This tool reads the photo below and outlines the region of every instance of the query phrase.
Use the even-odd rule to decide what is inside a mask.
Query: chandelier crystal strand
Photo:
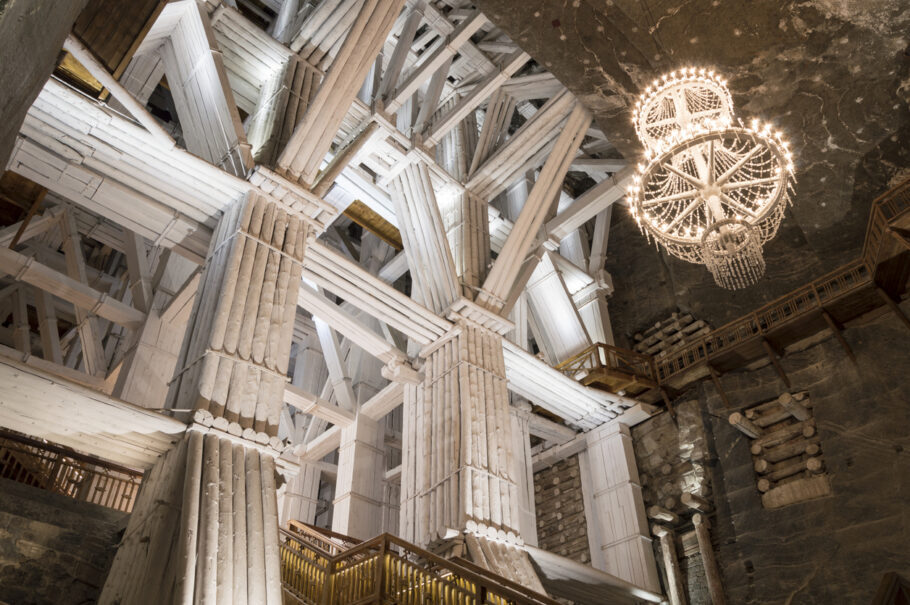
[[[646,90],[635,111],[635,127],[645,148],[645,157],[628,192],[631,212],[641,231],[669,253],[688,262],[705,264],[721,287],[732,289],[748,287],[761,278],[765,266],[761,246],[776,234],[789,202],[794,179],[792,157],[787,144],[771,126],[754,121],[748,126],[733,123],[732,103],[724,81],[712,72],[687,68],[665,76]]]

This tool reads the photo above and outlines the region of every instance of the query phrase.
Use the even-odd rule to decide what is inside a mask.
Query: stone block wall
[[[96,602],[114,556],[121,531],[126,527],[127,514],[69,498],[5,479],[0,479],[0,603],[12,605],[78,605]]]
[[[569,558],[581,563],[590,565],[591,558],[588,540],[578,457],[576,454],[534,474],[534,485],[538,540],[538,546],[543,549]]]
[[[675,422],[670,413],[662,413],[651,419],[632,428],[632,434],[636,459],[646,507],[657,505],[681,514],[690,512],[681,503],[680,498],[683,492],[693,493],[710,499],[711,481],[707,466],[710,458],[704,422],[702,416],[702,407],[698,400],[679,401],[674,405],[676,416]]]

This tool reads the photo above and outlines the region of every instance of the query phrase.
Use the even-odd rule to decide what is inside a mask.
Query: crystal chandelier
[[[789,202],[794,179],[792,156],[780,132],[754,121],[748,126],[734,122],[732,101],[725,81],[712,72],[702,69],[686,68],[666,75],[649,86],[637,104],[633,118],[637,134],[645,148],[645,156],[627,196],[632,214],[643,233],[678,258],[707,266],[719,287],[738,289],[754,284],[764,273],[763,244],[775,236]]]

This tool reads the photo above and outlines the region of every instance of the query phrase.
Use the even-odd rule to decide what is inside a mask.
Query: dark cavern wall
[[[886,571],[910,574],[907,551],[910,535],[907,502],[910,490],[910,332],[890,311],[882,310],[848,325],[843,334],[858,360],[855,367],[835,339],[822,334],[809,347],[786,353],[781,362],[792,384],[788,390],[771,366],[725,374],[719,381],[731,404],[728,409],[710,381],[701,381],[676,401],[676,424],[665,412],[632,429],[646,506],[665,505],[669,497],[682,518],[676,529],[683,576],[693,605],[708,602],[691,536],[692,524],[669,484],[678,491],[691,488],[690,483],[703,482],[701,490],[714,504],[711,532],[729,603],[746,604],[869,604]],[[729,414],[778,397],[783,392],[808,391],[832,495],[775,509],[763,508],[748,437],[729,424]],[[903,313],[910,313],[910,302],[903,303]]]

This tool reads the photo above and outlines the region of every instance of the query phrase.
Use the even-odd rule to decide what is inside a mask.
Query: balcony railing
[[[602,343],[596,343],[556,366],[556,369],[571,377],[577,377],[581,373],[587,373],[600,370],[620,372],[637,378],[644,382],[657,383],[656,371],[652,357],[648,355]]]
[[[70,497],[77,500],[88,502],[130,513],[135,502],[143,474],[139,471],[117,465],[52,444],[0,429],[0,478],[9,479]]]
[[[701,337],[655,362],[650,356],[600,343],[596,344],[558,365],[556,369],[575,378],[598,369],[615,370],[647,378],[661,384],[707,361],[713,356],[741,345],[755,338],[761,338],[795,320],[813,314],[819,314],[827,305],[859,289],[872,286],[877,266],[883,260],[882,255],[890,226],[910,212],[910,179],[874,200],[861,257],[791,292],[780,298]]]
[[[296,522],[291,531],[281,529],[282,579],[286,602],[304,603],[308,605],[346,605],[374,603],[461,605],[557,605],[555,601],[473,565],[444,559],[388,534],[383,534],[369,541],[361,542]],[[335,550],[339,543],[346,545],[343,551],[333,554],[328,550]]]

